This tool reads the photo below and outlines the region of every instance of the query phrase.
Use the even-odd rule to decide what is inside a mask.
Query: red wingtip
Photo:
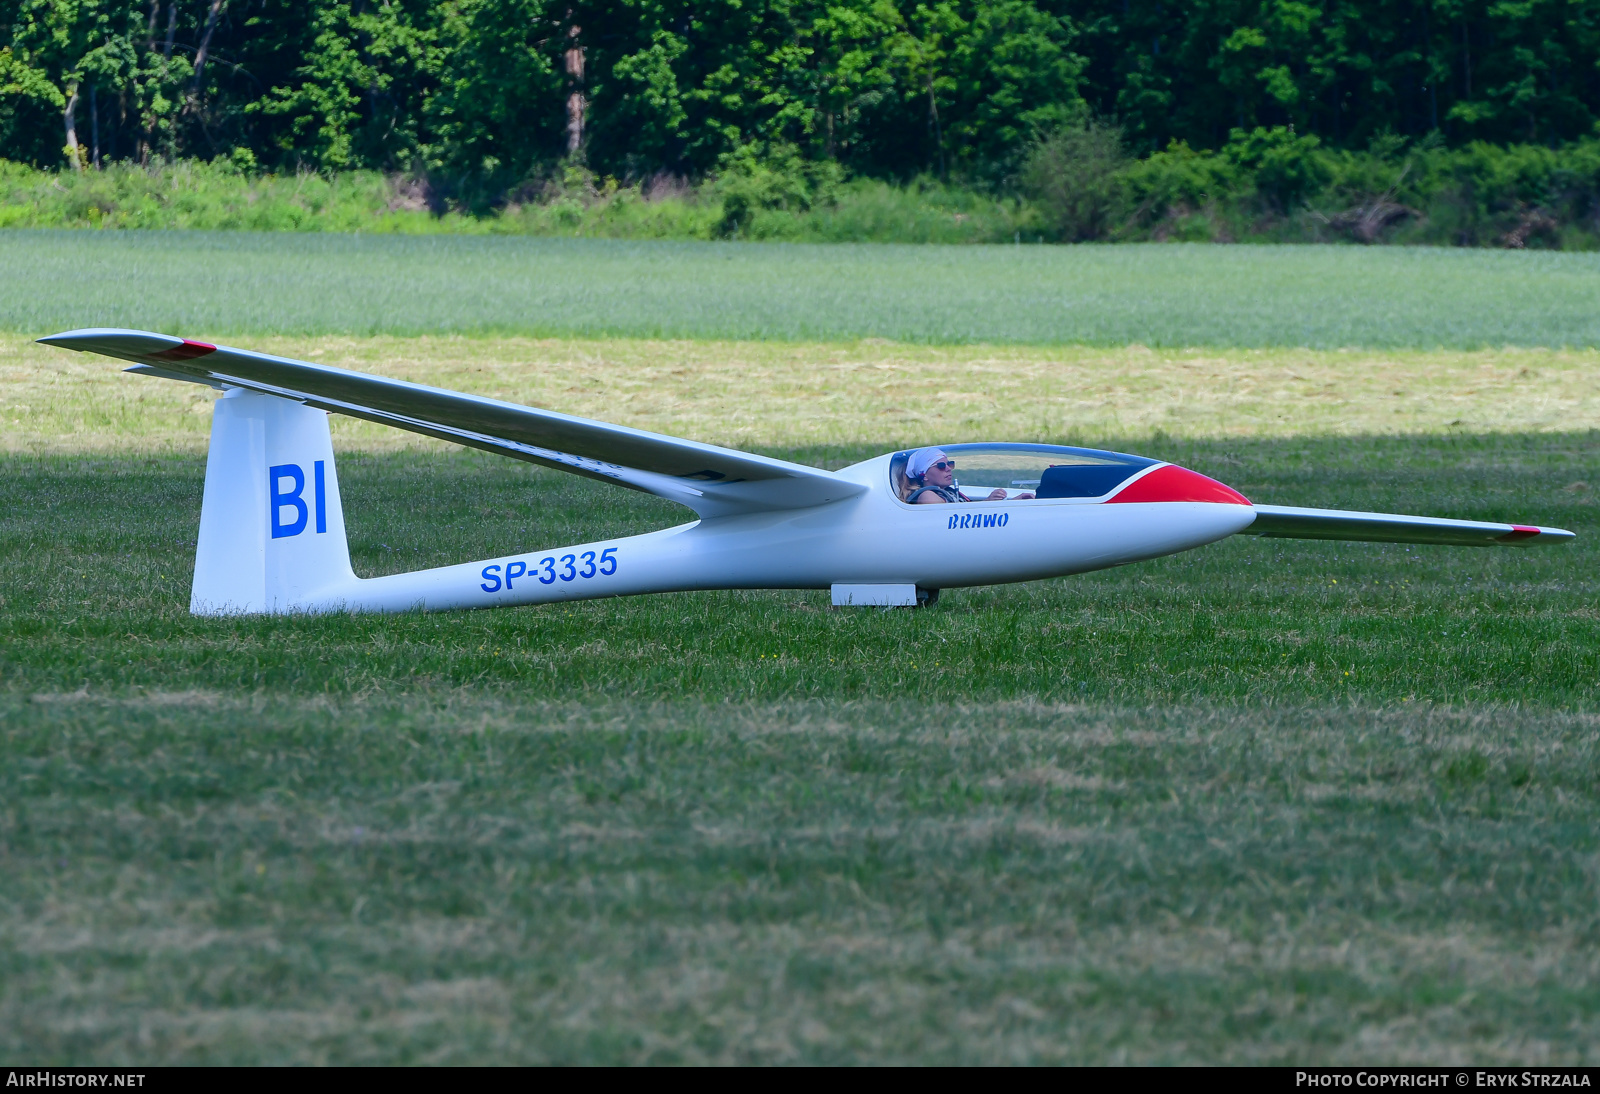
[[[1541,529],[1535,526],[1512,525],[1513,530],[1498,537],[1500,542],[1512,542],[1534,537],[1540,534]]]
[[[183,344],[148,356],[150,360],[170,361],[174,362],[194,359],[215,352],[216,348],[214,345],[189,339],[183,339]]]
[[[1165,465],[1137,479],[1111,498],[1107,502],[1199,502],[1244,505],[1252,504],[1242,494],[1218,481],[1176,465]]]

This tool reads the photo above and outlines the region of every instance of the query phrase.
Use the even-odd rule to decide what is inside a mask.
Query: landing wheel
[[[918,586],[916,590],[917,607],[930,607],[935,606],[939,598],[940,590],[936,588],[926,588]]]

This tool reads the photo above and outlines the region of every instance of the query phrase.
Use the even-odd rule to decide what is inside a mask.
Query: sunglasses
[[[934,463],[929,467],[943,470],[953,470],[956,466],[954,460],[947,460]]]

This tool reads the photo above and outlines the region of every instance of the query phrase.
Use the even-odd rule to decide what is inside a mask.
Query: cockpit
[[[961,501],[1024,501],[1034,499],[1094,499],[1104,497],[1138,472],[1159,462],[1140,456],[1092,449],[1021,443],[978,443],[937,446],[954,475],[954,488]],[[916,449],[893,453],[889,467],[891,490],[902,503],[913,497],[925,481],[908,478],[907,469]]]

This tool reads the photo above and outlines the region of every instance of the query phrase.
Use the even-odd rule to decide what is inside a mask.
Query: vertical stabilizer
[[[327,413],[287,399],[230,388],[215,404],[191,599],[193,614],[264,613],[336,609],[343,593],[353,593],[357,578],[351,569]]]

